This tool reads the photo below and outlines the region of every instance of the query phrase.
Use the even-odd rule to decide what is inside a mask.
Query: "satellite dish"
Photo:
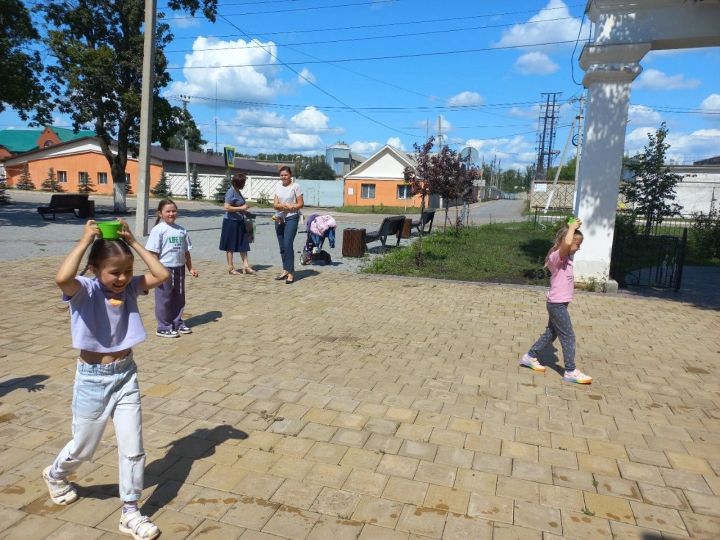
[[[476,163],[479,158],[479,153],[477,149],[473,147],[467,147],[463,148],[459,155],[461,159],[465,162],[472,163]]]

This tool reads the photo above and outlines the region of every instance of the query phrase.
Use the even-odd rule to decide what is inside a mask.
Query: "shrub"
[[[707,214],[700,212],[693,215],[695,221],[690,231],[692,236],[697,257],[703,259],[720,258],[720,212],[713,206]]]

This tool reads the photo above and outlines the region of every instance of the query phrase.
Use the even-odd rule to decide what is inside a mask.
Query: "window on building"
[[[57,181],[60,183],[67,183],[67,171],[57,171]]]
[[[98,184],[106,184],[108,183],[108,179],[107,174],[106,172],[98,172],[97,176],[97,180]]]
[[[375,199],[375,184],[361,184],[361,199]]]
[[[83,183],[88,183],[89,181],[89,174],[90,173],[81,171],[79,172],[78,173],[78,183],[82,184]]]
[[[397,188],[397,199],[410,199],[411,197],[411,186],[409,185],[398,185]]]
[[[126,184],[130,184],[131,182],[130,174],[128,173],[126,173],[125,176],[125,182]]]

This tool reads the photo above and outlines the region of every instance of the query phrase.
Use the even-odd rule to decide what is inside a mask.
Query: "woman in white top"
[[[304,205],[303,195],[299,185],[293,182],[291,169],[287,166],[282,166],[279,173],[282,184],[276,188],[273,205],[276,211],[275,222],[275,229],[279,245],[283,268],[283,272],[274,279],[279,280],[285,280],[286,285],[294,283],[294,253],[293,242],[298,230],[299,211]]]

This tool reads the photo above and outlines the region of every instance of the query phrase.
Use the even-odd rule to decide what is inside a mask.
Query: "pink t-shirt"
[[[555,250],[549,255],[546,265],[551,273],[550,284],[550,288],[547,294],[547,301],[551,303],[564,303],[573,301],[574,288],[573,261],[572,256],[566,257],[561,257],[559,251]]]

